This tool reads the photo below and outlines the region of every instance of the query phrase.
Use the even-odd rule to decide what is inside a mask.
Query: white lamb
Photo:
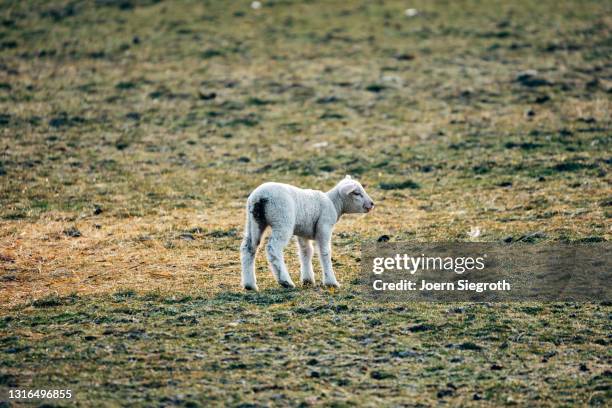
[[[301,189],[287,184],[275,183],[263,183],[248,196],[246,224],[244,238],[241,245],[242,285],[246,290],[258,290],[257,286],[254,265],[256,253],[264,231],[269,225],[272,230],[266,249],[270,268],[278,283],[285,288],[295,287],[284,262],[283,250],[294,234],[297,238],[301,268],[301,282],[305,285],[314,285],[315,279],[311,262],[313,254],[311,240],[315,240],[319,249],[319,254],[323,272],[323,285],[334,287],[339,286],[333,271],[331,259],[331,238],[333,227],[344,213],[368,213],[375,205],[359,182],[347,176],[332,189],[326,193],[317,190]]]

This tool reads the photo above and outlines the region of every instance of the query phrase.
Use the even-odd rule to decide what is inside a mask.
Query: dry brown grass
[[[0,270],[3,274],[1,307],[10,307],[52,294],[65,295],[71,294],[111,293],[128,288],[143,292],[157,290],[166,292],[207,293],[212,295],[221,291],[239,291],[240,269],[238,248],[244,219],[243,202],[234,200],[221,207],[210,208],[200,212],[187,209],[169,211],[163,214],[119,219],[102,215],[76,217],[70,213],[49,212],[35,221],[4,221],[0,241]],[[554,236],[582,237],[593,235],[593,225],[597,225],[605,215],[598,203],[611,191],[586,187],[578,197],[574,190],[562,195],[563,184],[548,183],[547,188],[555,191],[559,198],[550,203],[550,191],[528,187],[520,191],[505,189],[481,189],[467,193],[460,188],[453,189],[433,187],[416,198],[405,193],[375,194],[377,209],[367,216],[345,216],[336,227],[334,243],[341,282],[347,282],[357,274],[360,238],[374,239],[383,234],[419,241],[469,240],[468,232],[472,226],[478,226],[482,232],[481,241],[538,231]],[[262,248],[257,261],[259,278],[263,288],[275,286],[268,271]],[[287,249],[287,261],[290,269],[295,274],[299,267],[292,242]],[[551,214],[544,223],[537,216],[542,211],[540,206],[525,210],[531,204],[543,201],[549,202],[545,210]],[[63,232],[74,226],[83,234],[79,237],[68,236]],[[504,214],[512,222],[489,216],[491,212]],[[201,228],[186,239],[180,236],[195,228]],[[604,239],[610,239],[610,231],[602,229]],[[215,231],[230,235],[216,237]]]

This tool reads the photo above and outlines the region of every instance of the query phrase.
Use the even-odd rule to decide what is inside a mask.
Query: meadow
[[[214,406],[428,406],[433,405],[606,406],[612,397],[610,302],[474,304],[380,303],[363,297],[358,282],[361,243],[382,238],[395,242],[502,241],[509,243],[599,242],[611,239],[612,193],[611,182],[612,4],[604,1],[306,1],[270,0],[253,9],[249,1],[74,0],[32,1],[3,0],[0,9],[0,388],[66,387],[75,390],[75,401],[57,405]],[[348,173],[361,180],[377,205],[371,214],[342,217],[333,238],[334,266],[341,288],[333,293],[320,287],[285,290],[275,286],[261,249],[256,262],[260,293],[241,291],[239,253],[246,197],[260,183],[273,180],[326,191]],[[296,282],[299,265],[292,243],[285,256]]]

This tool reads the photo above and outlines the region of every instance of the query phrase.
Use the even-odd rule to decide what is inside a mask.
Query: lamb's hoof
[[[284,288],[288,289],[295,288],[295,286],[293,282],[289,281],[279,281],[278,283]]]
[[[325,281],[324,286],[330,289],[337,289],[341,286],[340,285],[338,282],[334,281],[335,282],[326,282]]]
[[[301,282],[303,287],[311,287],[315,285],[315,284],[314,280],[308,279],[303,279]]]
[[[256,284],[246,284],[242,287],[247,291],[258,291],[258,288]]]

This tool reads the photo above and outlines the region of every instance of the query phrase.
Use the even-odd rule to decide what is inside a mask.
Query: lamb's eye
[[[351,193],[356,196],[361,196],[361,193],[359,191],[355,191]]]

